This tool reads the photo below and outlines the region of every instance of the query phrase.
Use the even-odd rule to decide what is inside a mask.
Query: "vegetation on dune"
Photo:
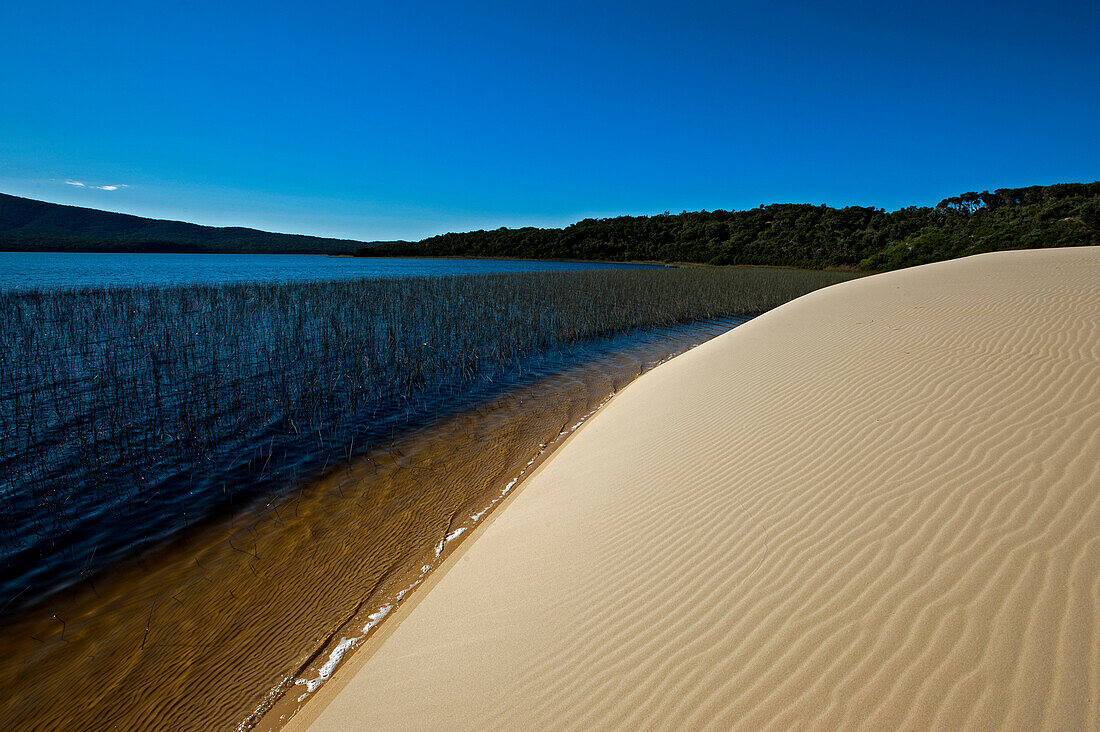
[[[656,268],[305,283],[0,293],[0,423],[0,604],[27,587],[67,582],[185,526],[236,496],[279,488],[297,471],[335,462],[403,427],[422,404],[436,412],[473,380],[515,368],[525,357],[596,336],[723,315],[757,313],[845,277],[837,273],[758,269],[660,269]]]
[[[805,204],[773,204],[746,211],[708,211],[651,216],[586,219],[563,229],[522,228],[445,234],[414,243],[389,243],[359,251],[364,256],[422,255],[433,256],[504,257],[683,262],[880,270],[893,269],[997,250],[1083,245],[1100,243],[1100,182],[1031,187],[965,194],[943,200],[934,207],[907,207],[894,212],[862,207],[835,208]]]

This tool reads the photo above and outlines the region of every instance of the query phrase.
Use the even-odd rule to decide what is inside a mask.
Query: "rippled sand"
[[[1100,697],[1100,247],[990,254],[863,279],[807,295],[673,360],[633,383],[571,438],[413,597],[290,725],[314,729],[635,728],[1098,729]]]
[[[355,457],[275,501],[242,507],[230,517],[198,526],[174,542],[135,561],[89,577],[87,582],[0,621],[0,729],[85,730],[116,729],[218,730],[250,725],[275,702],[272,718],[293,713],[372,627],[482,519],[516,480],[617,389],[663,359],[734,327],[744,318],[727,318],[681,326],[643,330],[583,347],[573,359],[531,363],[529,376],[477,401],[472,408],[450,414],[361,457]]]

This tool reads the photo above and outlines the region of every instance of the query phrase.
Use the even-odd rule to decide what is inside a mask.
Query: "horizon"
[[[365,239],[350,239],[346,237],[332,237],[325,235],[306,232],[278,231],[262,229],[234,224],[208,224],[180,219],[147,217],[127,211],[117,211],[104,208],[95,209],[103,212],[137,216],[154,220],[230,229],[235,228],[244,228],[272,234],[336,239],[348,241],[352,243],[382,243],[397,241],[417,242],[431,237],[449,233],[471,233],[479,231],[490,231],[502,228],[512,229],[531,228],[532,224],[524,224],[502,227],[444,231],[428,235],[419,239],[395,240]],[[704,212],[723,211],[734,213],[770,205],[793,205],[830,206],[830,204],[817,203],[802,201],[774,201],[742,209],[724,208],[684,210],[679,212],[663,211],[652,213],[631,213],[609,214],[605,216],[591,216],[574,220],[564,224],[547,226],[537,226],[534,228],[551,228],[562,229],[586,219],[610,219],[624,217],[646,217]],[[928,204],[910,204],[893,209],[883,209],[882,207],[864,206],[866,208],[878,208],[891,213],[911,206],[926,207],[930,208],[953,195],[945,195]],[[1035,184],[1041,187],[1060,184],[1091,183],[1095,181],[1084,180],[1080,181],[1060,181],[1048,184]],[[51,204],[86,208],[90,207],[40,199],[28,199]],[[988,192],[1006,187],[999,186],[995,188],[987,188],[974,191],[959,191],[952,196],[962,195],[969,192]],[[860,204],[846,204],[841,206],[831,205],[834,208],[856,207]],[[0,194],[29,198],[0,190]]]
[[[12,40],[0,48],[0,59],[12,70],[0,92],[0,190],[32,199],[161,219],[364,241],[417,240],[445,232],[568,225],[582,219],[706,210],[743,210],[776,202],[896,209],[929,205],[962,192],[1096,180],[1100,155],[1092,123],[1100,111],[1100,48],[1090,39],[1100,8],[1085,3],[1039,9],[1020,2],[888,8],[861,2],[830,9],[796,1],[765,9],[700,1],[672,12],[660,5],[536,6],[482,5],[470,10],[434,2],[413,10],[335,3],[267,15],[260,4],[90,8],[68,2],[0,10]]]

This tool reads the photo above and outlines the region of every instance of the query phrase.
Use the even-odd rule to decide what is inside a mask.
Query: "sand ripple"
[[[845,283],[801,298],[662,366],[627,388],[563,447],[451,560],[450,568],[383,627],[373,654],[363,653],[297,721],[317,728],[713,728],[1100,729],[1100,247],[984,255]]]

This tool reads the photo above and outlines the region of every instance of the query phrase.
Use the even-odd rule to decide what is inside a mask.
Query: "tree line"
[[[839,208],[806,204],[773,204],[742,211],[721,210],[583,220],[561,229],[526,228],[442,234],[416,242],[361,242],[265,232],[237,227],[223,228],[160,220],[43,202],[0,194],[0,251],[320,253],[372,256],[433,256],[676,262],[886,270],[996,250],[1095,244],[1100,241],[1100,181],[971,192],[941,200],[935,207],[907,207],[891,212],[878,208],[854,206]]]
[[[1095,244],[1100,242],[1100,181],[966,193],[943,200],[933,207],[908,207],[892,212],[877,208],[853,206],[841,208],[807,204],[773,204],[742,211],[721,210],[595,219],[588,218],[561,229],[531,227],[443,234],[416,242],[383,243],[358,250],[361,256],[435,256],[678,262],[879,270],[893,269],[991,251]]]

